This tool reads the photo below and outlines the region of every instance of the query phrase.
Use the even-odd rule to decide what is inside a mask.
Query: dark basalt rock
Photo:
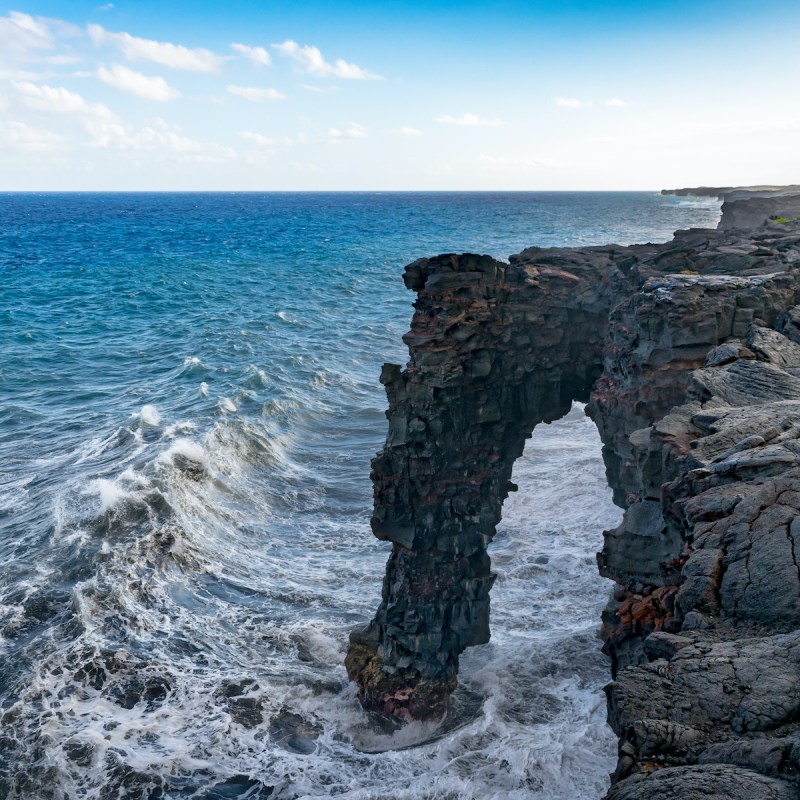
[[[419,295],[407,342],[411,356],[406,369],[386,364],[381,377],[389,399],[387,444],[373,462],[374,534],[393,543],[380,605],[372,623],[352,634],[346,664],[364,707],[404,719],[440,719],[455,686],[460,652],[489,639],[489,593],[493,580],[487,551],[509,491],[512,466],[536,424],[565,415],[574,400],[584,401],[600,432],[608,480],[625,515],[619,528],[606,532],[599,571],[619,584],[603,615],[602,636],[615,681],[607,688],[610,723],[620,739],[620,757],[609,800],[655,797],[797,798],[800,702],[800,223],[767,221],[754,230],[684,230],[664,245],[570,249],[530,248],[503,263],[482,255],[443,255],[407,266],[405,284]]]
[[[723,216],[722,225],[723,229],[745,229],[757,226],[769,219],[788,220],[796,220],[800,215],[800,193],[787,195],[783,194],[751,198],[747,197],[740,199],[726,199],[723,205]]]
[[[700,187],[694,187],[674,189],[665,189],[661,191],[661,195],[682,196],[690,196],[713,197],[718,198],[727,192],[732,191],[734,187],[711,187],[704,186]]]
[[[798,792],[785,782],[766,777],[756,772],[731,766],[712,765],[667,768],[647,775],[638,775],[614,787],[608,796],[608,800],[710,800],[726,800],[730,798],[749,798],[753,800],[797,800]]]

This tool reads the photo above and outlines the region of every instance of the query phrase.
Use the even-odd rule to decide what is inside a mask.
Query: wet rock
[[[240,682],[226,680],[220,693],[226,705],[232,720],[246,728],[254,728],[263,723],[263,701],[258,684],[254,681],[246,679]]]
[[[284,709],[271,720],[269,728],[270,736],[274,742],[284,749],[296,753],[306,755],[313,753],[316,749],[316,739],[322,734],[322,728],[298,715]]]
[[[752,771],[732,766],[714,765],[665,768],[648,774],[634,776],[612,788],[606,800],[707,800],[712,797],[727,800],[798,800],[797,789],[783,781],[773,779]]]

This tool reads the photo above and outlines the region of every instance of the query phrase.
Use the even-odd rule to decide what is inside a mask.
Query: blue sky
[[[262,190],[367,189],[655,189],[663,186],[800,182],[800,2],[698,1],[647,2],[580,0],[512,2],[205,2],[20,2],[0,12],[0,189]]]

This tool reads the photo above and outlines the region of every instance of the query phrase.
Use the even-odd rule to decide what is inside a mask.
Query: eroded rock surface
[[[380,607],[369,626],[352,634],[346,665],[364,706],[405,719],[441,717],[457,678],[459,653],[489,639],[489,593],[493,580],[487,551],[509,490],[512,466],[536,424],[563,416],[575,400],[584,401],[602,436],[608,480],[625,515],[618,529],[606,532],[598,568],[618,585],[603,615],[602,635],[615,680],[607,687],[610,723],[620,739],[620,756],[609,800],[704,797],[797,799],[800,747],[800,223],[769,220],[747,232],[729,229],[683,231],[665,245],[524,251],[505,264],[484,256],[450,255],[420,260],[406,268],[405,283],[418,294],[411,330],[405,337],[411,355],[406,369],[386,364],[382,376],[389,400],[387,444],[373,462],[375,506],[372,523],[376,537],[393,542]]]

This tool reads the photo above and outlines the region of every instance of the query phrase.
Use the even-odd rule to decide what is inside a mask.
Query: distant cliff
[[[702,196],[733,200],[757,197],[761,197],[800,193],[800,184],[779,186],[775,185],[764,185],[744,187],[696,187],[673,189],[665,189],[661,191],[661,195],[674,196]]]
[[[800,748],[800,221],[750,201],[732,200],[718,229],[681,231],[667,244],[563,249],[530,248],[503,263],[482,255],[444,255],[415,262],[406,268],[405,283],[417,294],[406,369],[387,364],[381,377],[389,399],[387,442],[373,463],[375,536],[393,542],[380,605],[371,625],[353,633],[346,663],[364,706],[406,719],[440,717],[457,680],[459,653],[489,639],[489,593],[494,579],[487,550],[509,491],[512,467],[536,424],[565,415],[574,400],[584,401],[601,434],[608,481],[625,515],[619,528],[606,532],[598,568],[618,585],[603,615],[602,635],[615,680],[607,687],[609,722],[619,737],[619,759],[609,799],[722,797],[797,799]]]

